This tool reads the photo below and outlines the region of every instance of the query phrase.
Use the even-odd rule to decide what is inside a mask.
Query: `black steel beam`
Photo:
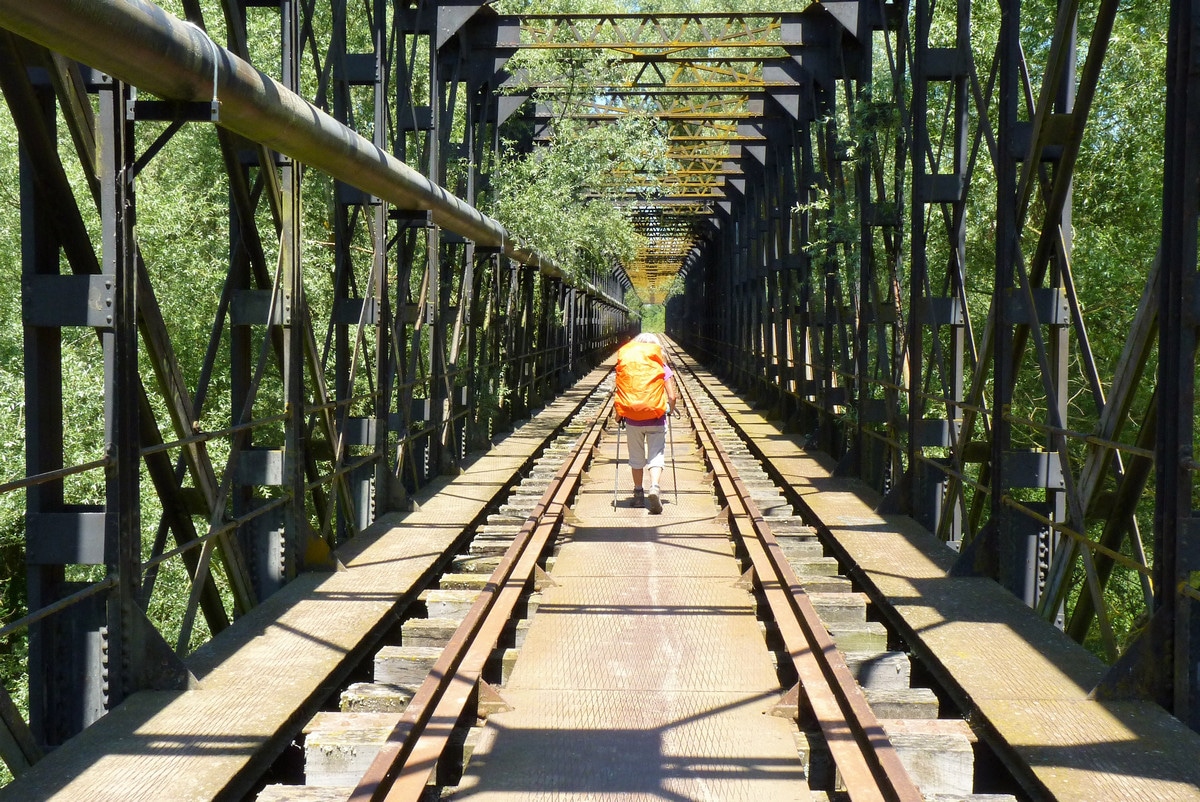
[[[1197,273],[1197,225],[1200,220],[1200,151],[1196,147],[1195,132],[1200,129],[1200,74],[1194,69],[1200,54],[1200,12],[1194,2],[1175,0],[1171,3],[1167,66],[1167,104],[1163,202],[1162,261],[1158,386],[1159,422],[1156,450],[1155,614],[1169,625],[1157,630],[1163,638],[1144,654],[1146,659],[1164,659],[1169,667],[1162,677],[1170,686],[1174,713],[1194,728],[1200,728],[1200,611],[1195,584],[1200,566],[1200,528],[1193,501],[1196,492],[1195,409],[1195,381],[1197,334],[1196,293],[1200,279]]]
[[[214,44],[203,32],[143,0],[47,0],[37,3],[0,0],[0,26],[165,99],[186,102],[207,102],[216,97],[220,105],[219,126],[278,151],[404,209],[429,210],[435,223],[482,245],[499,247],[511,258],[570,281],[555,264],[532,251],[517,246],[503,226],[376,145],[336,121],[330,115],[231,52]]]

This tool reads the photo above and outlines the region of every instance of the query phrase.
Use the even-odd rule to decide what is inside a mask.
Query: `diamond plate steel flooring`
[[[677,499],[670,464],[662,477],[664,510],[659,516],[630,506],[629,468],[623,466],[614,510],[614,439],[607,437],[593,464],[551,574],[556,584],[545,591],[511,676],[501,693],[514,710],[490,717],[455,799],[476,802],[599,800],[808,800],[810,795],[796,751],[794,722],[765,714],[781,695],[749,593],[735,587],[739,575],[726,530],[712,520],[718,511],[690,442],[679,442],[682,427],[676,424]]]

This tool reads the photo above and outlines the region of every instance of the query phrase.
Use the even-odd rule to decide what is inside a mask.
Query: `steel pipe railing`
[[[590,283],[567,275],[559,266],[535,252],[519,245],[502,225],[349,128],[242,59],[216,44],[200,29],[143,0],[0,0],[0,26],[167,101],[210,103],[215,95],[219,102],[219,125],[404,209],[429,210],[434,223],[481,245],[498,248],[510,259],[535,267],[627,313],[625,305]]]

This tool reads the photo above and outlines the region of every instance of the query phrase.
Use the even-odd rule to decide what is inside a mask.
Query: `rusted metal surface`
[[[851,800],[889,800],[919,802],[923,797],[903,766],[888,736],[870,708],[831,637],[805,594],[766,522],[729,457],[715,437],[709,424],[698,416],[694,418],[700,445],[707,455],[718,490],[728,506],[731,528],[741,539],[799,677],[802,694],[821,729]],[[680,392],[690,407],[693,403],[687,384],[679,381]]]
[[[385,744],[351,796],[352,802],[418,800],[453,730],[474,693],[484,667],[523,590],[532,581],[539,559],[559,526],[569,500],[575,492],[612,405],[611,397],[588,431],[582,435],[530,515],[423,684],[419,688]]]

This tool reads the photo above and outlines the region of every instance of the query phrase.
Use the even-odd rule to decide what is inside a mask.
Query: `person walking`
[[[634,486],[632,506],[648,508],[654,515],[662,512],[659,481],[665,462],[666,417],[674,408],[677,396],[672,372],[658,337],[651,333],[641,333],[619,350],[617,355],[614,405],[619,419],[625,423],[628,457]],[[647,472],[650,486],[642,486]]]

